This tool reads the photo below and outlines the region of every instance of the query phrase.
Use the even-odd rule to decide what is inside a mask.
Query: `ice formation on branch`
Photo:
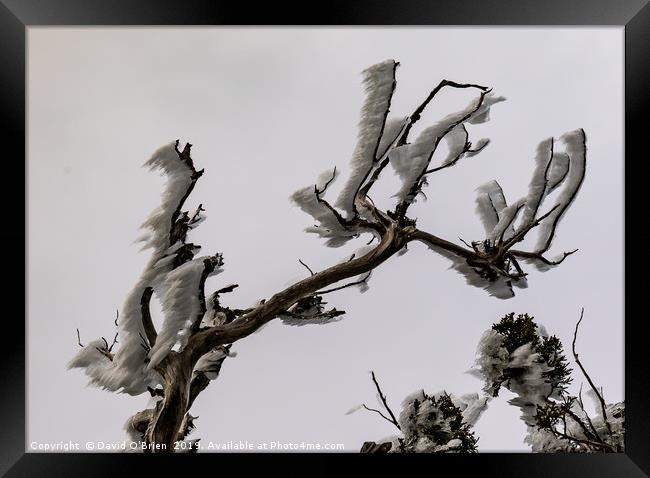
[[[147,442],[183,443],[192,419],[188,412],[195,398],[217,375],[231,344],[258,331],[276,317],[293,326],[337,321],[344,311],[325,307],[324,295],[349,287],[365,291],[371,272],[393,256],[401,255],[412,241],[420,241],[451,260],[454,268],[464,274],[470,284],[485,288],[493,295],[504,298],[512,296],[512,286],[525,286],[525,274],[516,259],[529,260],[545,267],[560,263],[570,252],[553,262],[543,256],[550,246],[560,219],[574,200],[584,177],[585,139],[581,129],[561,136],[564,151],[555,151],[552,139],[539,146],[536,169],[528,196],[508,205],[497,182],[483,187],[478,201],[480,214],[487,231],[486,239],[461,246],[417,228],[417,218],[409,217],[409,207],[422,192],[431,174],[456,165],[460,159],[478,154],[490,142],[485,137],[471,144],[469,125],[488,121],[492,105],[504,100],[485,86],[442,80],[408,116],[389,116],[398,62],[389,59],[363,71],[366,96],[360,115],[358,140],[351,158],[350,172],[333,207],[325,197],[337,176],[336,167],[322,174],[315,183],[292,194],[292,201],[315,220],[307,230],[325,239],[328,246],[339,247],[365,233],[373,237],[350,258],[315,273],[303,263],[311,274],[247,308],[237,309],[221,305],[219,296],[232,291],[238,284],[226,286],[206,297],[204,288],[207,277],[219,271],[222,261],[221,254],[193,259],[200,247],[186,240],[189,232],[205,219],[200,204],[192,215],[183,206],[204,170],[196,171],[187,143],[181,152],[178,141],[159,148],[145,165],[167,176],[161,202],[144,223],[144,249],[151,249],[151,257],[124,304],[116,324],[119,330],[111,346],[105,339],[84,345],[68,366],[84,369],[92,384],[111,390],[137,395],[146,391],[161,398],[153,409],[136,418],[135,435],[144,427]],[[446,394],[430,396],[424,394],[415,400],[439,419],[434,428],[403,435],[405,446],[431,451],[470,450],[473,446],[469,427],[486,403],[475,397],[456,398]],[[414,141],[408,135],[437,94],[445,88],[465,89],[476,94],[468,106],[425,127]],[[523,343],[516,351],[510,349],[500,371],[505,373],[519,367],[538,382],[553,373],[540,365],[541,352]],[[394,210],[378,208],[370,195],[372,187],[391,164],[402,180]],[[538,249],[531,252],[511,249],[531,230],[539,226]],[[150,301],[155,296],[161,304],[165,316],[160,331],[156,331],[150,311]],[[540,215],[543,200],[557,189],[556,205]],[[447,146],[447,154],[438,161],[436,152],[443,141]]]
[[[201,320],[207,309],[205,298],[199,293],[203,288],[207,278],[222,271],[220,267],[223,263],[222,256],[219,254],[215,256],[196,258],[180,266],[167,274],[161,286],[163,291],[162,310],[165,318],[155,343],[148,354],[149,360],[148,369],[152,369],[177,345],[182,349],[185,345],[194,323]]]
[[[529,315],[521,314],[515,318],[512,313],[507,315],[484,334],[478,346],[474,373],[485,380],[484,392],[492,396],[497,396],[502,386],[516,395],[508,402],[521,410],[521,417],[527,427],[528,432],[525,440],[531,447],[533,452],[590,452],[594,451],[619,452],[624,450],[624,403],[606,404],[601,391],[597,390],[577,357],[574,334],[573,352],[576,362],[589,382],[601,413],[592,418],[584,408],[581,391],[577,397],[569,394],[567,388],[572,381],[568,362],[564,355],[562,344],[557,337],[545,335]]]
[[[433,172],[453,165],[468,153],[475,155],[487,145],[490,140],[484,139],[479,140],[476,149],[472,149],[467,130],[463,123],[488,121],[490,106],[506,99],[503,97],[495,96],[490,92],[481,91],[480,95],[471,102],[465,109],[449,115],[421,132],[413,143],[404,144],[393,149],[390,153],[390,163],[403,181],[402,188],[395,194],[401,202],[413,202],[417,194],[421,190],[427,171]],[[448,154],[437,167],[429,168],[434,155],[440,143],[444,138],[448,145]]]
[[[399,132],[399,120],[390,122],[390,128],[384,128],[390,107],[393,93],[396,85],[395,74],[398,63],[393,60],[388,60],[370,67],[363,72],[366,91],[366,98],[361,111],[361,118],[359,124],[358,140],[350,164],[350,174],[335,204],[346,212],[350,216],[354,215],[357,209],[355,202],[358,191],[376,164],[382,157],[377,155],[380,150],[385,150],[396,139]],[[386,137],[382,140],[383,131],[386,131]]]
[[[185,201],[203,172],[195,169],[189,153],[191,146],[189,142],[181,152],[176,141],[159,148],[145,164],[149,169],[160,172],[167,177],[160,206],[154,210],[141,226],[147,232],[138,239],[144,243],[144,248],[152,250],[150,258],[139,279],[127,297],[117,321],[119,340],[119,346],[114,355],[98,354],[94,352],[99,341],[94,341],[82,348],[68,364],[68,368],[82,368],[90,378],[92,384],[112,391],[120,391],[135,395],[147,392],[147,387],[159,383],[159,377],[147,367],[147,356],[151,348],[156,346],[150,333],[153,328],[149,312],[149,302],[153,292],[163,301],[167,274],[191,258],[199,247],[186,242],[187,232],[203,220],[201,205],[192,217],[182,210]],[[166,333],[159,348],[167,348],[168,340]],[[156,361],[161,357],[156,354]]]
[[[550,336],[526,314],[509,313],[484,333],[478,345],[476,362],[471,372],[485,382],[482,396],[476,393],[458,397],[442,392],[431,396],[420,390],[410,395],[403,401],[403,408],[397,419],[393,414],[373,372],[372,376],[378,393],[378,401],[384,411],[361,405],[349,411],[348,415],[361,408],[374,412],[399,429],[400,435],[379,443],[365,442],[361,453],[475,451],[476,440],[471,430],[491,400],[498,396],[501,386],[516,395],[508,402],[521,410],[521,418],[528,430],[524,442],[530,445],[533,452],[623,452],[625,448],[625,402],[605,403],[602,389],[596,387],[579,360],[575,347],[578,329],[582,316],[576,327],[572,348],[574,359],[592,389],[587,392],[598,410],[594,416],[586,411],[582,397],[582,386],[577,396],[570,395],[566,388],[572,383],[571,372],[560,341],[556,336]]]
[[[536,166],[527,196],[519,199],[508,205],[500,185],[495,181],[491,181],[478,188],[476,210],[485,228],[486,238],[480,241],[470,243],[477,257],[468,260],[447,254],[453,263],[452,267],[465,276],[469,284],[485,288],[490,294],[500,298],[508,298],[514,296],[513,287],[527,288],[527,278],[517,260],[523,260],[533,263],[542,271],[559,264],[569,255],[577,251],[566,252],[554,259],[548,259],[543,256],[549,249],[561,218],[573,202],[585,176],[586,142],[584,131],[580,129],[561,135],[560,141],[566,151],[555,151],[555,141],[551,138],[539,144],[535,160]],[[519,243],[535,228],[539,229],[536,249],[531,252],[515,250],[514,246]],[[541,212],[544,199],[561,186],[560,192],[554,204],[545,212]]]
[[[305,187],[292,195],[291,200],[316,221],[306,230],[324,237],[328,246],[339,247],[364,233],[378,234],[390,221],[401,228],[415,227],[418,220],[407,215],[410,206],[424,191],[430,175],[456,165],[461,159],[479,154],[489,143],[489,139],[481,138],[472,144],[467,126],[489,121],[492,107],[506,98],[495,95],[489,87],[442,80],[409,116],[389,116],[396,83],[395,74],[398,63],[390,59],[364,70],[366,98],[361,111],[358,141],[352,156],[348,178],[334,205],[325,198],[326,192],[337,176],[336,168],[321,175],[314,186]],[[414,231],[408,240],[419,240],[451,261],[451,267],[464,276],[468,284],[485,289],[491,295],[503,299],[513,297],[513,287],[527,288],[527,275],[519,264],[520,260],[531,262],[542,271],[560,263],[574,251],[564,253],[556,259],[548,259],[544,255],[549,249],[559,221],[575,199],[585,174],[586,144],[584,132],[580,129],[562,135],[559,141],[564,150],[556,150],[553,138],[540,143],[535,161],[536,166],[527,196],[508,204],[499,184],[494,180],[478,189],[477,212],[486,230],[485,239],[465,243],[468,249],[422,231]],[[438,93],[445,88],[464,89],[477,93],[466,107],[445,116],[422,130],[414,140],[408,140],[411,130]],[[403,181],[395,195],[397,203],[394,210],[379,210],[369,195],[371,189],[389,164]],[[535,227],[538,234],[537,247],[533,252],[513,249]],[[559,188],[555,205],[542,213],[541,208],[545,198]],[[436,153],[442,141],[447,145],[447,152],[438,159]]]
[[[365,442],[361,452],[420,453],[465,453],[477,451],[476,445],[477,441],[471,428],[485,409],[488,399],[477,394],[470,394],[459,397],[443,392],[430,395],[421,390],[406,397],[402,404],[402,410],[394,422],[381,412],[364,406],[368,410],[377,412],[397,427],[400,433],[389,441],[381,443]],[[379,397],[390,416],[394,417],[387,405],[380,390]]]

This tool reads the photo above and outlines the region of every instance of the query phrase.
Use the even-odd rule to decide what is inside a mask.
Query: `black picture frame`
[[[26,30],[29,26],[52,25],[463,25],[618,25],[625,29],[625,218],[635,218],[634,208],[643,204],[638,188],[631,186],[645,161],[650,89],[650,9],[647,0],[487,0],[443,1],[403,0],[384,2],[370,0],[314,2],[296,6],[269,2],[258,5],[209,0],[0,0],[0,97],[5,154],[3,169],[2,203],[5,208],[0,243],[0,258],[7,273],[3,274],[4,332],[0,370],[2,389],[0,415],[2,443],[0,450],[0,471],[8,476],[113,476],[119,473],[151,472],[154,466],[164,466],[169,473],[188,465],[182,460],[212,460],[216,455],[200,454],[192,458],[169,456],[149,458],[143,455],[117,454],[25,453],[25,341],[9,339],[22,336],[27,325],[18,318],[27,316],[25,278],[18,273],[26,267],[26,202],[23,213],[12,211],[20,197],[26,198],[25,96]],[[574,454],[482,453],[476,455],[372,456],[353,454],[320,456],[332,461],[357,459],[363,467],[390,464],[421,467],[450,467],[461,475],[506,476],[546,477],[603,476],[641,477],[650,475],[650,416],[647,395],[650,378],[646,339],[649,332],[642,315],[634,312],[642,300],[643,280],[634,280],[629,254],[625,254],[625,355],[626,453],[614,455],[594,454]],[[248,466],[251,456],[218,454],[219,464]],[[631,221],[625,220],[625,251],[644,246],[639,235],[628,234]],[[289,456],[292,468],[300,466],[295,460],[310,461],[313,455]],[[282,455],[256,455],[259,460],[276,462]],[[26,300],[22,303],[17,299],[22,293]],[[638,211],[640,221],[647,216]]]

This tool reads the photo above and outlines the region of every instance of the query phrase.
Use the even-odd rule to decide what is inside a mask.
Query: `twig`
[[[562,257],[556,261],[552,261],[544,257],[543,257],[542,253],[536,252],[530,252],[514,250],[509,251],[511,254],[522,258],[539,260],[545,264],[553,266],[561,264],[567,257],[573,254],[580,249],[576,249],[568,252],[564,252]]]
[[[378,414],[384,419],[390,423],[397,426],[396,423],[387,417],[379,410],[372,408],[369,407],[364,404],[362,404],[362,407],[369,411],[370,411],[374,412]]]
[[[239,287],[239,284],[231,284],[227,286],[220,289],[213,293],[214,296],[216,294],[217,296],[224,293],[229,293],[233,291],[235,289]]]
[[[312,269],[305,263],[300,259],[298,259],[299,263],[303,265],[310,273],[311,276],[315,275]]]
[[[482,90],[479,96],[479,100],[474,108],[457,121],[449,125],[441,134],[436,137],[433,147],[426,160],[423,168],[411,186],[405,199],[398,204],[395,211],[397,218],[405,218],[407,211],[413,200],[408,198],[415,198],[421,191],[428,172],[433,172],[441,168],[429,171],[427,169],[439,144],[453,129],[469,120],[473,114],[479,110],[483,104],[485,97],[491,90],[486,88],[478,88]],[[452,82],[447,82],[447,84],[452,84]],[[456,161],[461,158],[459,157]]]
[[[190,226],[197,222],[199,220],[199,216],[201,212],[205,212],[205,210],[202,206],[202,204],[199,204],[195,212],[189,222],[188,225],[190,225]]]
[[[401,431],[401,428],[394,414],[390,408],[387,402],[387,397],[383,393],[379,384],[376,378],[374,371],[371,371],[371,376],[377,391],[380,399],[385,409],[389,414],[391,419],[384,417],[394,425]],[[378,413],[383,416],[379,411]]]
[[[558,208],[560,207],[560,203],[555,205],[549,211],[538,218],[515,233],[502,247],[506,250],[510,248],[510,247],[524,239],[526,234],[532,229],[538,225]],[[544,252],[545,250],[541,251]]]
[[[580,369],[590,385],[592,389],[595,393],[600,403],[603,417],[603,421],[604,421],[608,430],[609,435],[612,436],[611,426],[608,421],[606,411],[606,405],[603,397],[596,387],[580,361],[575,346],[577,338],[578,329],[580,324],[583,319],[584,313],[584,308],[582,308],[580,318],[577,323],[575,329],[572,344],[572,352],[575,360]]]
[[[615,451],[613,447],[605,443],[594,442],[590,440],[584,440],[565,434],[554,429],[549,429],[553,434],[559,437],[585,445],[598,448],[604,448],[609,450],[613,452]]]
[[[148,352],[151,350],[151,346],[146,337],[141,334],[143,333],[138,332],[138,334],[141,340],[142,341],[140,345]]]
[[[469,244],[465,241],[465,240],[460,237],[458,237],[459,240],[469,248],[474,248]]]
[[[76,329],[78,340],[78,342],[79,346],[83,348],[84,346],[81,342],[80,337],[80,333],[78,328]]]
[[[119,342],[117,342],[118,333],[120,332],[116,332],[115,336],[112,343],[110,347],[108,347],[108,352],[111,352],[115,344]]]
[[[371,271],[365,275],[363,279],[353,282],[348,283],[341,286],[321,291],[316,292],[315,295],[322,295],[340,290],[367,282],[367,281],[371,275]]]

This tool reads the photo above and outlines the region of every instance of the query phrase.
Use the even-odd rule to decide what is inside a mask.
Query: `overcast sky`
[[[511,201],[526,193],[538,141],[581,127],[587,132],[587,176],[576,202],[562,222],[551,252],[581,249],[560,266],[544,274],[530,268],[529,287],[505,302],[467,285],[446,260],[418,244],[376,269],[365,295],[352,288],[328,297],[330,305],[349,312],[340,323],[291,327],[276,321],[232,347],[240,355],[225,362],[220,378],[199,396],[192,411],[203,443],[223,441],[344,443],[346,450],[357,451],[363,442],[394,434],[392,426],[370,412],[344,413],[361,402],[376,404],[369,371],[374,369],[395,410],[406,395],[419,389],[460,394],[480,391],[482,383],[468,374],[481,333],[507,312],[528,312],[568,346],[582,306],[586,309],[578,343],[581,358],[609,402],[623,400],[623,29],[617,28],[32,28],[28,30],[28,412],[27,441],[122,441],[125,419],[146,406],[148,398],[114,394],[89,387],[81,370],[66,371],[66,363],[77,351],[76,327],[83,342],[114,335],[113,319],[149,256],[133,243],[140,225],[159,201],[163,179],[140,167],[157,147],[175,139],[192,142],[196,167],[206,169],[187,205],[204,204],[208,218],[190,237],[203,246],[202,254],[224,252],[225,272],[208,281],[208,291],[235,281],[241,288],[224,298],[228,305],[245,308],[306,274],[298,259],[319,270],[350,254],[361,242],[341,249],[327,249],[317,237],[301,232],[313,220],[289,203],[288,196],[334,165],[345,173],[354,146],[363,94],[360,71],[389,57],[401,61],[392,112],[406,116],[441,79],[486,84],[509,100],[493,107],[491,121],[471,129],[474,140],[487,135],[493,141],[484,152],[430,178],[427,200],[411,208],[421,228],[453,241],[483,239],[484,231],[474,211],[475,188],[496,178]],[[480,451],[525,451],[525,427],[505,390],[476,425]],[[465,106],[468,97],[451,94],[441,96],[421,124]],[[388,207],[398,182],[390,170],[375,199]],[[574,392],[582,379],[575,374]]]

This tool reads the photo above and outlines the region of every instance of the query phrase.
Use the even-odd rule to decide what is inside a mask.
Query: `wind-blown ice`
[[[377,160],[383,158],[390,148],[393,147],[396,141],[405,128],[408,123],[409,119],[408,117],[403,117],[401,118],[388,118],[385,125],[383,134],[382,134],[377,153]]]
[[[395,73],[398,63],[393,60],[387,60],[370,67],[363,72],[366,91],[366,98],[362,108],[357,143],[350,164],[350,174],[334,205],[340,208],[350,216],[354,214],[355,209],[354,200],[357,192],[374,166],[386,120],[390,107],[393,92],[395,88]],[[395,125],[392,125],[390,135],[394,133]]]
[[[402,181],[402,186],[395,196],[401,201],[413,201],[412,188],[428,168],[435,152],[442,139],[446,138],[449,145],[449,153],[438,167],[444,167],[461,157],[468,149],[468,135],[463,123],[468,122],[479,113],[489,111],[489,106],[485,106],[486,102],[495,104],[494,97],[487,93],[474,98],[466,108],[446,116],[434,124],[424,129],[418,136],[414,142],[394,148],[389,154],[391,164]],[[486,140],[482,141],[481,148],[487,144]]]
[[[476,451],[476,441],[470,429],[485,408],[488,399],[479,398],[478,394],[470,394],[458,397],[442,392],[430,395],[421,390],[408,395],[402,402],[402,410],[396,419],[403,437],[396,437],[392,440],[390,452],[395,453],[403,452],[430,453],[468,452]]]
[[[214,268],[209,274],[205,274],[206,266],[205,261],[212,259],[208,257],[200,257],[183,264],[166,275],[162,288],[164,292],[162,304],[162,309],[164,316],[164,320],[155,344],[151,349],[148,355],[150,360],[147,368],[152,369],[165,357],[174,346],[178,344],[181,351],[187,342],[192,324],[196,321],[203,318],[198,316],[201,311],[202,304],[198,293],[201,281],[210,276],[220,272],[220,268]]]
[[[318,234],[319,236],[327,239],[326,245],[330,247],[340,247],[356,235],[355,231],[351,231],[342,225],[334,209],[319,198],[325,191],[337,178],[337,172],[335,169],[323,172],[318,178],[315,185],[305,187],[292,194],[291,199],[293,203],[316,220],[317,224],[305,229],[308,232]]]
[[[478,193],[476,201],[477,205],[476,210],[484,226],[486,232],[489,236],[499,221],[501,211],[507,206],[506,200],[502,189],[496,181],[493,180],[477,188]]]
[[[563,173],[564,166],[560,165],[563,160],[560,160],[559,171],[553,175],[554,181],[558,181],[559,177],[564,177],[563,186],[558,196],[555,204],[556,208],[542,222],[539,227],[539,234],[536,249],[540,251],[545,251],[549,249],[558,223],[572,203],[580,188],[584,179],[586,162],[586,139],[584,131],[581,128],[564,134],[560,137],[560,141],[564,144],[569,161],[568,168],[568,173]]]
[[[165,276],[171,270],[174,257],[179,248],[179,244],[169,244],[173,217],[182,204],[187,190],[192,182],[193,170],[180,158],[176,148],[177,144],[173,142],[159,148],[144,165],[153,170],[162,172],[167,178],[162,195],[161,205],[152,212],[142,226],[147,232],[141,239],[145,244],[145,248],[152,248],[151,256],[139,279],[127,297],[121,309],[118,321],[119,346],[113,357],[112,361],[104,356],[99,357],[87,350],[90,344],[80,350],[67,366],[71,368],[83,368],[94,385],[113,391],[120,391],[135,395],[146,392],[147,386],[159,382],[159,376],[146,368],[145,360],[147,352],[143,346],[143,339],[146,335],[142,321],[142,299],[146,288],[152,287],[157,294]],[[87,363],[88,358],[94,358],[95,362]]]

